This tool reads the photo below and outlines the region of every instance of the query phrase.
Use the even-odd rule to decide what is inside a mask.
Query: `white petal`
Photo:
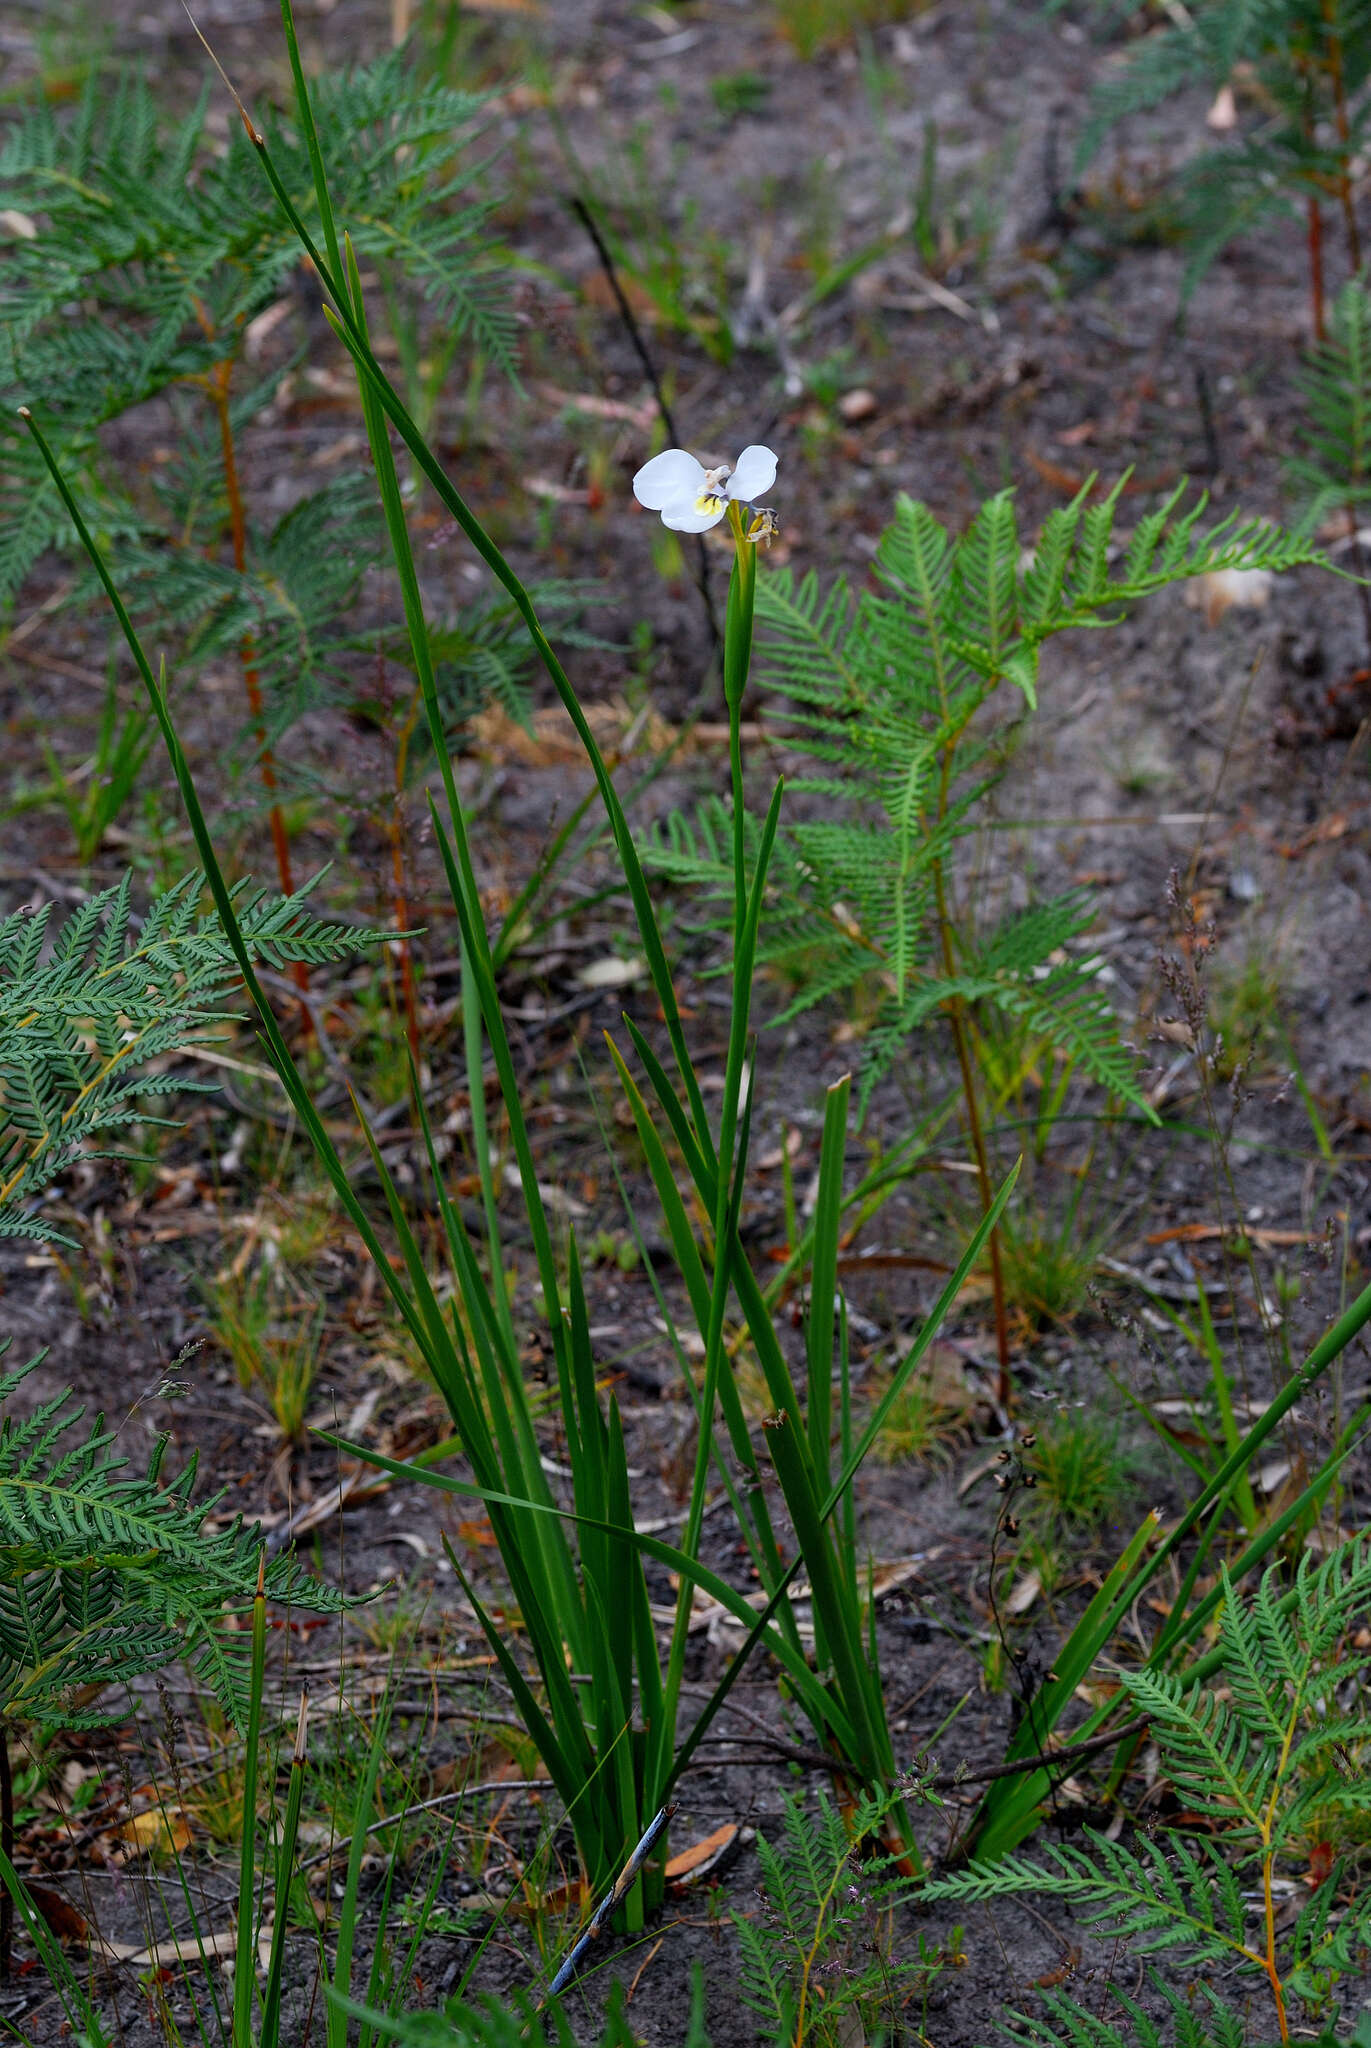
[[[726,507],[722,499],[709,500],[719,508],[715,511],[708,512],[697,509],[697,498],[678,498],[662,509],[661,517],[664,525],[677,532],[700,533],[713,527],[725,517]]]
[[[774,452],[761,444],[752,444],[742,451],[727,484],[727,494],[732,499],[755,504],[769,492],[776,478],[778,459]]]
[[[660,510],[674,501],[687,498],[692,501],[700,492],[706,472],[696,457],[681,449],[672,448],[660,453],[639,470],[633,480],[633,492],[639,503],[651,510]]]

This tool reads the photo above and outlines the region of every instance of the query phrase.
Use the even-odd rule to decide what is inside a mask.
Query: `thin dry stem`
[[[1323,15],[1328,32],[1327,67],[1334,100],[1335,125],[1340,145],[1339,169],[1337,181],[1338,195],[1343,214],[1351,275],[1358,276],[1361,269],[1360,244],[1350,166],[1352,151],[1345,78],[1343,44],[1335,26],[1334,0],[1323,0]]]
[[[394,768],[394,787],[389,830],[392,870],[392,906],[397,930],[404,934],[409,924],[403,803],[409,747],[421,706],[420,692],[415,688],[409,711],[397,737]],[[401,937],[397,942],[408,1045],[417,1074],[421,1052],[416,983],[411,945],[408,937]]]

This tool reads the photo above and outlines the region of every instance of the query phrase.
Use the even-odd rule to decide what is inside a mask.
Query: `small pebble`
[[[838,409],[843,420],[849,424],[856,424],[867,420],[874,416],[878,409],[878,402],[871,390],[859,388],[848,392],[839,400]]]

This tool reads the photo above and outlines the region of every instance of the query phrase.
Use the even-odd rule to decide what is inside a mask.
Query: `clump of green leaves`
[[[54,791],[67,816],[81,864],[90,864],[102,845],[108,828],[116,822],[135,784],[152,743],[152,721],[137,705],[123,713],[116,678],[110,677],[93,754],[76,775],[68,773],[45,735],[40,742]]]
[[[966,1378],[942,1350],[936,1350],[929,1369],[910,1376],[890,1400],[872,1455],[879,1464],[894,1464],[909,1460],[935,1464],[948,1462],[954,1447],[968,1438],[975,1414],[975,1395]],[[885,1374],[868,1370],[867,1391],[875,1399],[886,1392]]]
[[[932,1949],[921,1939],[913,1956],[896,1953],[892,1915],[909,1884],[888,1855],[863,1856],[862,1845],[878,1836],[891,1800],[863,1800],[848,1821],[821,1791],[812,1807],[795,1798],[785,1798],[779,1835],[772,1841],[759,1834],[757,1848],[763,1883],[760,1909],[751,1915],[733,1912],[742,1955],[739,1987],[744,2003],[757,2016],[764,2038],[779,2048],[840,2048],[854,2039],[901,2038],[906,2010],[916,2000],[925,2005],[936,1976],[958,1957],[960,1930],[955,1930],[945,1948]]]
[[[721,118],[726,121],[760,111],[765,106],[772,89],[771,80],[764,75],[750,70],[718,75],[710,80],[710,92]]]
[[[293,1298],[279,1299],[272,1285],[275,1267],[262,1263],[255,1275],[241,1280],[231,1274],[216,1280],[209,1292],[209,1332],[232,1358],[240,1383],[246,1390],[259,1385],[286,1444],[303,1444],[309,1397],[318,1369],[324,1318],[323,1304],[311,1304],[292,1289]]]
[[[1230,1972],[1245,1994],[1264,1984],[1279,2040],[1288,2040],[1293,2003],[1324,2006],[1339,1979],[1364,1966],[1371,1941],[1371,1895],[1353,1843],[1371,1799],[1365,1762],[1371,1753],[1371,1716],[1366,1707],[1367,1650],[1357,1646],[1371,1594],[1371,1540],[1363,1535],[1319,1561],[1307,1553],[1292,1576],[1272,1567],[1247,1601],[1224,1576],[1219,1643],[1209,1668],[1179,1675],[1152,1668],[1118,1674],[1135,1712],[1146,1716],[1169,1788],[1199,1829],[1174,1827],[1120,1841],[1091,1833],[1085,1847],[1057,1844],[1036,1858],[1014,1856],[951,1873],[930,1883],[928,1898],[968,1904],[994,1898],[1054,1896],[1074,1907],[1086,1925],[1128,1942],[1141,1954],[1164,1954]],[[1027,2038],[1078,2045],[1092,2037],[1068,2026],[1061,2033],[1041,2029]],[[1316,1815],[1322,1848],[1317,1863],[1311,1856],[1311,1821]],[[1214,2041],[1227,2041],[1226,2020],[1214,2019]]]
[[[1039,1516],[1075,1533],[1094,1529],[1117,1511],[1130,1491],[1130,1465],[1116,1419],[1092,1410],[1066,1409],[1037,1426],[1034,1442],[1024,1462],[1034,1481],[1034,1505]]]
[[[863,31],[920,10],[909,0],[774,0],[775,10],[781,29],[802,58],[809,59],[850,39]]]
[[[1004,737],[979,719],[1004,683],[1034,709],[1042,647],[1060,632],[1108,625],[1121,608],[1171,584],[1222,568],[1283,568],[1319,558],[1309,542],[1236,514],[1203,532],[1203,500],[1182,511],[1182,490],[1141,519],[1116,559],[1119,489],[1092,506],[1086,493],[1048,518],[1033,549],[1026,552],[1010,492],[989,500],[965,534],[955,539],[926,506],[903,497],[872,561],[874,587],[856,591],[841,577],[826,590],[812,572],[797,583],[788,571],[758,580],[755,676],[789,748],[815,764],[788,786],[825,799],[825,815],[782,825],[770,869],[771,901],[758,956],[792,992],[773,1021],[780,1024],[838,994],[861,1002],[868,1022],[860,1068],[862,1105],[928,1018],[974,1007],[1056,1050],[1108,1091],[1146,1110],[1088,939],[1094,903],[1080,890],[1023,908],[996,906],[982,888],[958,903],[953,859],[958,842],[977,829],[1005,757]],[[692,814],[674,813],[648,855],[654,867],[699,890],[707,928],[722,928],[732,911],[731,812],[723,798],[709,797]]]

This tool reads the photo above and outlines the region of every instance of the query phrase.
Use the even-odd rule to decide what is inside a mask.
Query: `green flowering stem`
[[[777,784],[760,840],[753,891],[749,894],[746,857],[746,820],[741,743],[741,703],[750,663],[756,571],[756,547],[746,540],[741,506],[730,501],[727,511],[736,547],[724,632],[724,687],[728,707],[735,881],[732,962],[732,999],[717,1152],[718,1163],[713,1210],[713,1271],[705,1323],[705,1366],[699,1406],[700,1424],[689,1512],[681,1540],[684,1553],[694,1559],[701,1531],[708,1464],[713,1450],[713,1420],[720,1387],[727,1372],[725,1319],[732,1278],[730,1251],[740,1211],[749,1137],[753,1064],[749,1056],[749,1028],[758,921],[768,861],[779,818],[781,787]],[[689,1608],[682,1602],[672,1636],[664,1694],[674,1705],[683,1675]]]
[[[741,750],[741,703],[750,668],[755,597],[757,549],[746,537],[742,506],[736,501],[729,502],[728,516],[735,543],[735,558],[728,594],[724,644],[724,691],[728,712],[734,830],[735,886],[735,918],[740,921],[745,913],[747,890],[743,828],[745,811]]]
[[[729,501],[728,516],[735,543],[736,555],[729,589],[725,633],[724,660],[724,689],[731,716],[737,712],[748,675],[751,653],[756,576],[756,545],[747,538],[743,521],[743,507],[736,501]]]

